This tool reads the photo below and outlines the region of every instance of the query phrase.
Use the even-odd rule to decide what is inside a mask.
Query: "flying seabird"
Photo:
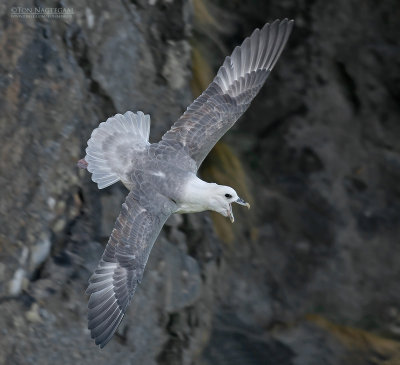
[[[168,217],[175,213],[190,213],[213,210],[234,221],[231,204],[235,203],[250,207],[231,187],[205,182],[196,176],[201,163],[216,143],[234,124],[246,110],[266,80],[281,54],[293,27],[293,20],[284,20],[266,24],[261,30],[257,29],[225,60],[211,84],[190,106],[158,143],[149,144],[150,116],[140,112],[135,113],[128,111],[123,115],[117,114],[103,122],[93,131],[89,140],[85,158],[78,162],[78,166],[92,172],[92,180],[102,189],[120,180],[130,191],[124,203],[99,264],[89,281],[87,292],[90,297],[88,305],[88,327],[96,344],[102,348],[109,342],[119,325],[140,281],[152,247]]]

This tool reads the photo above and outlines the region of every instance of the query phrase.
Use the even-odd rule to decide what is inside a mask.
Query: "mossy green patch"
[[[333,323],[321,316],[313,314],[306,315],[307,320],[322,328],[333,335],[342,345],[348,349],[348,353],[347,360],[352,360],[354,364],[369,363],[384,365],[396,365],[400,364],[400,342],[391,339],[385,338],[373,333],[360,329]]]

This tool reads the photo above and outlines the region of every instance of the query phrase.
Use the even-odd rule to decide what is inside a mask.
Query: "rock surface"
[[[75,10],[69,19],[19,19],[9,17],[15,3],[7,1],[0,6],[0,108],[0,222],[0,364],[68,364],[85,363],[108,364],[196,364],[200,365],[249,364],[400,364],[400,252],[398,245],[400,214],[400,107],[399,9],[393,0],[378,3],[337,0],[333,2],[313,1],[235,2],[192,0],[147,0],[82,2],[75,0],[63,5]],[[151,141],[157,141],[192,101],[192,90],[198,93],[222,62],[225,56],[258,26],[278,17],[293,17],[297,24],[279,63],[250,109],[207,159],[201,171],[204,178],[231,185],[252,202],[252,211],[235,210],[235,226],[207,213],[170,218],[155,245],[142,282],[115,338],[101,352],[93,343],[86,327],[87,281],[99,259],[127,190],[118,184],[99,192],[87,173],[76,168],[93,128],[117,112],[141,110],[151,115]],[[28,8],[40,5],[25,0],[17,5]]]

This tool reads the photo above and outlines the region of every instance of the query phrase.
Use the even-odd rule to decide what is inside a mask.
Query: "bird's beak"
[[[250,204],[244,201],[243,199],[239,198],[236,200],[236,203],[241,204],[239,205],[247,206],[248,209],[250,209]]]

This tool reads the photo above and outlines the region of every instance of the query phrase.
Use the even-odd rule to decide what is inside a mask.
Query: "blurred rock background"
[[[318,0],[248,1],[165,0],[75,1],[7,1],[0,3],[0,332],[0,364],[182,364],[211,365],[400,364],[400,143],[400,8],[395,1]],[[75,168],[92,130],[114,113],[140,110],[151,115],[151,141],[157,141],[209,82],[227,54],[257,27],[276,18],[295,18],[295,29],[278,64],[248,112],[212,151],[200,171],[203,179],[232,186],[253,204],[249,213],[236,206],[234,226],[218,215],[204,213],[170,218],[154,247],[141,285],[115,338],[101,351],[94,345],[86,328],[87,281],[101,255],[127,191],[119,184],[99,192],[87,173]],[[11,19],[13,7],[72,7],[75,13],[69,18]]]

